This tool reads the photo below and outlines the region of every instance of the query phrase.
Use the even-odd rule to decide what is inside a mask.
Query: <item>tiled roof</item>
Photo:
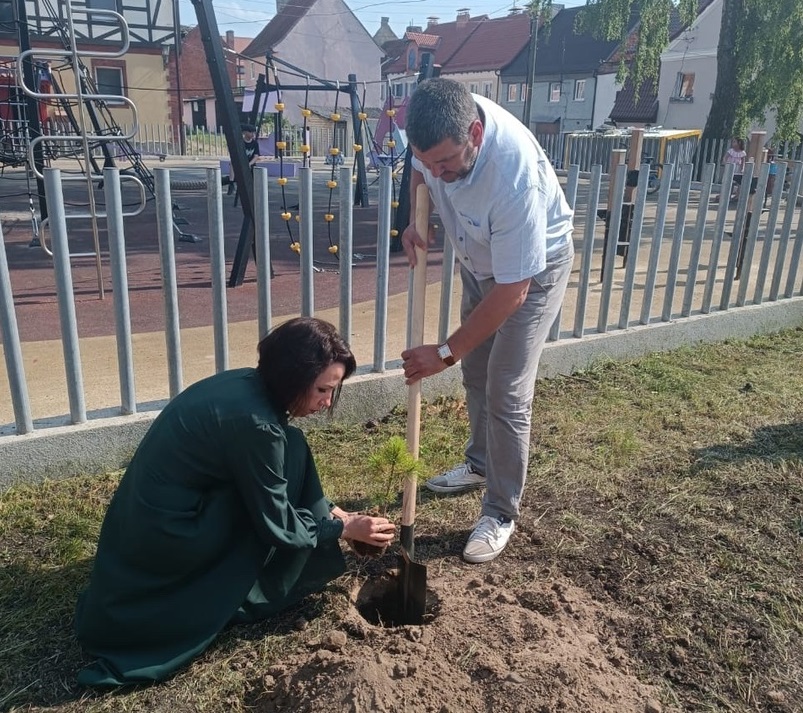
[[[632,78],[629,76],[622,88],[617,92],[613,108],[610,114],[610,119],[618,124],[631,124],[640,123],[653,124],[657,121],[658,110],[657,83],[651,79],[644,80],[640,86],[638,101],[636,99],[636,93]]]
[[[427,49],[435,49],[439,46],[440,38],[438,34],[432,34],[413,32],[409,31],[405,33],[405,39],[414,41],[420,48]]]
[[[479,25],[468,41],[458,48],[441,71],[454,72],[479,71],[493,69],[500,69],[511,61],[529,41],[530,21],[528,14],[522,13],[499,18],[486,20]]]
[[[317,0],[292,0],[282,8],[253,40],[243,52],[247,57],[262,58],[274,49],[274,46],[286,38],[289,33],[299,20],[304,17]]]
[[[388,44],[385,48],[389,62],[382,68],[385,73],[404,73],[407,68],[406,48],[413,43],[420,49],[433,52],[435,64],[440,65],[442,73],[493,70],[497,70],[509,63],[529,40],[529,16],[522,14],[492,19],[485,15],[427,26],[426,32],[406,32],[403,48]],[[432,38],[437,38],[437,42],[433,42]]]
[[[589,33],[575,34],[574,27],[578,13],[582,11],[583,7],[561,9],[548,25],[539,30],[535,66],[535,76],[593,71],[614,52],[619,44],[618,40],[598,40]]]

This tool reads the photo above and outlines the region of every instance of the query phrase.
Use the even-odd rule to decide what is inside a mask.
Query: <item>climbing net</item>
[[[281,116],[285,109],[282,86],[277,69],[273,64],[269,64],[277,97],[274,107],[277,115],[274,131],[276,138],[275,148],[279,164],[279,175],[277,182],[281,190],[280,216],[286,227],[289,249],[297,254],[301,254],[301,244],[294,234],[292,222],[301,222],[300,205],[289,205],[287,190],[286,162],[292,151],[292,146],[286,135]],[[366,137],[370,146],[372,159],[382,156],[382,161],[393,167],[391,207],[394,212],[399,208],[397,180],[400,176],[396,166],[401,156],[398,152],[396,143],[397,127],[395,120],[396,110],[393,104],[392,92],[388,91],[389,103],[384,111],[390,122],[389,138],[382,147],[375,139],[369,121],[369,116],[365,108],[366,85],[364,82],[362,96],[358,98],[359,110],[357,114],[362,135]],[[331,122],[331,143],[328,149],[327,163],[331,168],[326,183],[328,189],[327,206],[323,216],[326,229],[329,253],[339,262],[339,248],[334,236],[332,228],[335,217],[335,190],[339,184],[336,172],[339,165],[344,164],[341,148],[337,146],[337,128],[341,118],[339,102],[342,91],[340,81],[336,82],[334,106],[327,119]],[[304,104],[300,111],[303,120],[301,130],[302,143],[298,147],[302,167],[310,167],[312,150],[310,143],[310,120],[314,112],[310,105],[310,79],[307,75]],[[354,157],[351,174],[352,184],[357,182],[358,161],[362,160],[364,147],[359,143],[353,143]],[[390,237],[398,237],[398,231],[394,228],[390,230]],[[395,213],[392,221],[394,225]]]

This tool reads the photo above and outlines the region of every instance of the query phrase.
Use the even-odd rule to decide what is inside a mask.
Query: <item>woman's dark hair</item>
[[[348,345],[332,324],[319,319],[299,316],[276,327],[258,343],[259,358],[257,370],[280,409],[292,412],[295,405],[301,401],[324,370],[333,364],[340,363],[345,367],[344,380],[356,371],[356,360]],[[329,413],[334,410],[340,395],[339,385],[333,396]]]

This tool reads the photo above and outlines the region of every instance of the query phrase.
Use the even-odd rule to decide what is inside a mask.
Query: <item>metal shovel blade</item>
[[[404,530],[408,529],[402,526],[400,535],[401,547],[399,596],[399,623],[405,625],[419,625],[423,623],[426,606],[427,574],[427,569],[425,565],[414,561],[413,536],[411,526],[409,534]]]

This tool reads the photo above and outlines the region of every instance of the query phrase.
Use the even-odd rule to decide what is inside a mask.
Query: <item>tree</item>
[[[803,112],[803,3],[799,0],[723,0],[722,17],[717,55],[717,76],[712,105],[704,131],[704,138],[726,138],[745,134],[753,122],[764,123],[769,113],[774,113],[776,118],[775,140],[800,142],[799,126]],[[640,14],[640,22],[630,70],[637,88],[645,78],[658,78],[661,53],[670,42],[669,27],[674,15],[687,27],[694,20],[704,0],[589,0],[582,14],[582,26],[607,39],[625,39],[632,11]]]

